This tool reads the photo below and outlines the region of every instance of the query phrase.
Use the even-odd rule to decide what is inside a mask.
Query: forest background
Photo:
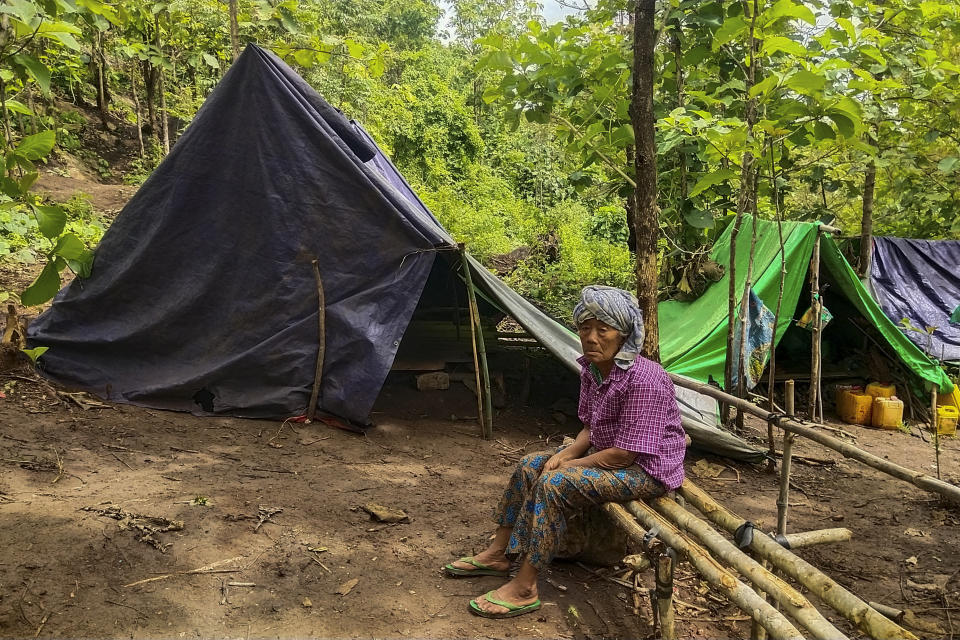
[[[633,4],[620,0],[576,0],[564,22],[548,24],[538,3],[522,0],[394,0],[176,1],[4,0],[0,5],[0,101],[5,169],[0,184],[0,260],[46,265],[22,297],[25,307],[45,302],[59,289],[63,270],[88,274],[94,246],[110,220],[95,215],[81,195],[66,203],[47,202],[32,189],[39,171],[65,153],[77,155],[106,179],[141,183],[164,157],[245,42],[256,42],[277,52],[331,103],[364,124],[448,230],[485,264],[501,267],[511,285],[563,320],[584,283],[596,282],[636,289],[632,215],[634,132],[630,117]],[[655,3],[654,93],[661,297],[693,297],[718,274],[705,257],[711,243],[740,210],[770,219],[823,220],[859,236],[862,222],[878,234],[917,238],[960,238],[960,7],[931,0],[742,0],[668,0]],[[139,157],[122,177],[84,143],[79,106],[99,114],[96,126],[107,132],[133,125],[139,136]]]

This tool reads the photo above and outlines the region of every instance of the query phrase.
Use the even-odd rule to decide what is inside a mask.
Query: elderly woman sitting
[[[661,366],[638,355],[644,336],[642,316],[634,296],[623,290],[600,286],[587,286],[573,313],[582,346],[579,415],[583,427],[572,444],[555,452],[525,455],[511,478],[495,513],[496,533],[489,547],[473,557],[465,557],[444,567],[450,576],[508,576],[512,558],[521,558],[518,574],[499,588],[469,601],[472,613],[489,618],[509,618],[539,609],[537,573],[548,565],[559,549],[569,517],[590,506],[606,502],[653,498],[682,485],[685,442],[672,382]]]

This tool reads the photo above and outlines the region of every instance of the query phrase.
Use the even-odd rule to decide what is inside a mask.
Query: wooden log
[[[641,525],[657,530],[657,535],[667,544],[679,553],[683,554],[707,582],[715,587],[725,596],[753,619],[761,623],[773,639],[801,640],[803,636],[784,616],[709,554],[705,549],[681,532],[667,520],[652,510],[637,502],[630,502],[625,506],[614,503],[607,503],[603,508],[619,522],[632,521],[631,514],[639,520]],[[641,526],[634,522],[631,529],[644,531]],[[642,543],[642,534],[639,539]]]
[[[796,549],[821,544],[848,541],[852,538],[852,532],[846,528],[830,528],[817,530],[787,534],[784,537],[787,543],[786,549]]]
[[[852,445],[785,417],[778,417],[746,400],[740,399],[708,385],[696,382],[668,372],[675,385],[693,390],[735,406],[766,421],[774,421],[781,429],[802,436],[840,453],[845,457],[850,458],[925,490],[942,496],[954,504],[960,505],[960,488],[922,473],[907,468],[869,453]]]
[[[798,591],[750,557],[708,524],[668,498],[660,498],[652,501],[652,507],[674,525],[694,536],[707,547],[711,554],[736,570],[761,590],[773,598],[791,618],[795,620],[815,638],[822,640],[839,640],[847,637],[831,623]],[[641,503],[636,504],[641,508],[651,508]]]
[[[865,602],[815,567],[789,551],[768,536],[754,534],[750,548],[778,569],[804,586],[827,604],[856,625],[860,630],[876,640],[917,640],[915,636],[878,613]],[[730,512],[687,479],[679,491],[683,496],[714,523],[732,533],[745,523],[744,519]]]

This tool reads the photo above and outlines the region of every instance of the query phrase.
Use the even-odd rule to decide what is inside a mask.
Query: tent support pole
[[[667,372],[675,385],[692,390],[729,404],[766,421],[774,421],[777,426],[785,431],[807,438],[841,454],[894,477],[912,484],[929,492],[941,495],[953,504],[960,505],[960,488],[951,484],[917,471],[902,466],[865,451],[852,445],[788,418],[776,415],[759,407],[752,402],[735,397],[709,385],[693,381],[678,375]]]
[[[322,373],[325,354],[325,298],[324,291],[318,265],[318,260],[314,259],[312,265],[316,281],[318,296],[318,352],[317,356],[314,382],[306,416],[310,420],[314,419],[322,378]]]
[[[490,379],[485,346],[477,303],[469,264],[463,244],[459,245],[471,317],[471,328],[473,336],[474,358],[475,370],[477,374],[477,389],[479,416],[482,439],[492,439],[492,404],[490,386]],[[482,374],[482,387],[480,378]]]
[[[811,372],[808,413],[812,421],[818,421],[817,413],[820,390],[821,310],[819,277],[820,265],[820,246],[821,234],[818,228],[812,255],[810,272],[811,308],[813,315],[813,321],[811,346]]]
[[[941,477],[940,456],[939,421],[937,412],[938,396],[938,387],[934,383],[931,388],[931,424],[933,431],[935,450],[937,477],[939,480]]]
[[[779,494],[777,502],[778,511],[777,518],[777,534],[781,536],[786,536],[786,523],[789,504],[789,498],[790,478],[792,458],[792,448],[794,440],[796,436],[792,433],[787,433],[784,438],[782,447],[783,449],[780,480]]]

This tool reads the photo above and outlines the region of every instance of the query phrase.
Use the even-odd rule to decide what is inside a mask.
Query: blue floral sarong
[[[664,486],[636,466],[611,471],[593,467],[572,467],[541,473],[544,465],[553,454],[549,452],[528,454],[522,458],[509,483],[497,508],[494,520],[498,525],[514,528],[506,552],[510,558],[522,555],[537,569],[541,570],[548,566],[560,548],[569,518],[591,506],[606,503],[655,498],[666,492]]]

